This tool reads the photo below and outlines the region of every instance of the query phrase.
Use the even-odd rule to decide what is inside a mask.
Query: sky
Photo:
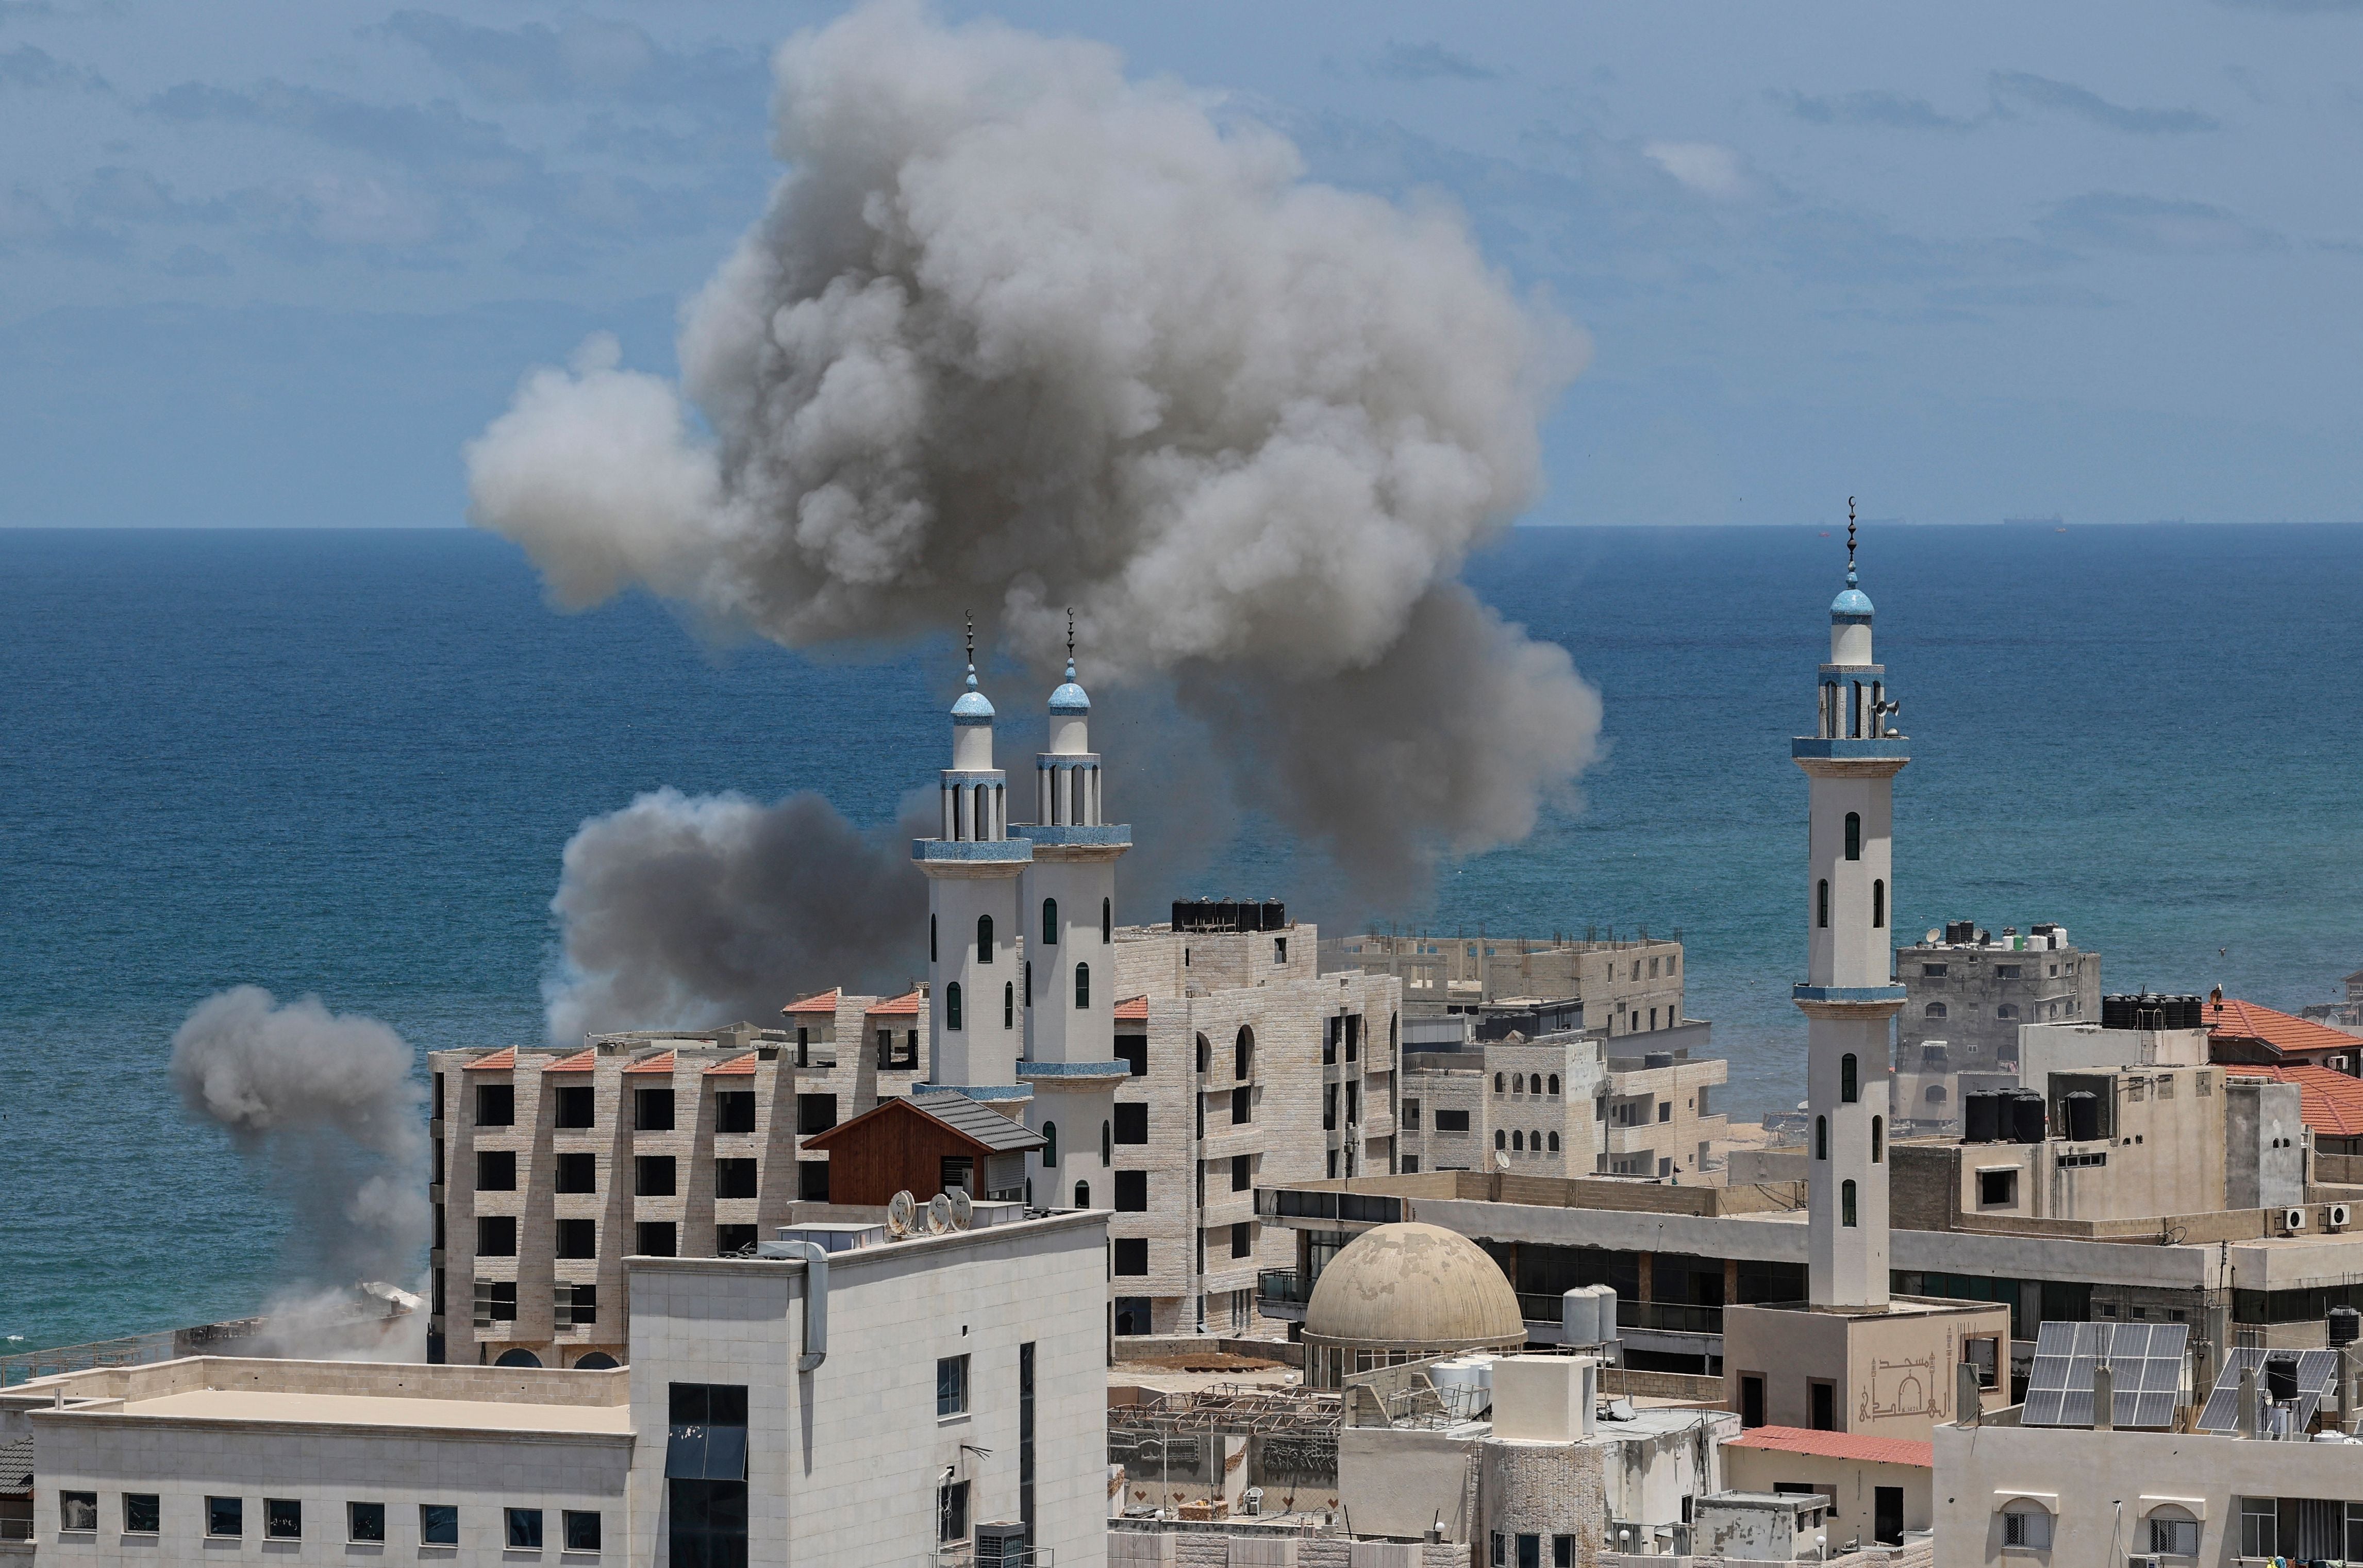
[[[1598,525],[1825,522],[1856,493],[1867,517],[1944,524],[2056,515],[2072,523],[2363,518],[2355,376],[2363,320],[2363,0],[2162,0],[2081,6],[1650,3],[1088,5],[1013,0],[938,9],[1114,43],[1141,75],[1168,75],[1295,140],[1311,178],[1462,210],[1487,259],[1589,335],[1592,356],[1546,428],[1548,488],[1524,522]],[[461,446],[506,406],[522,374],[612,330],[628,365],[670,374],[677,306],[712,274],[781,172],[767,149],[770,48],[842,8],[813,0],[561,7],[499,0],[457,11],[269,0],[229,6],[0,0],[0,526],[457,526],[465,520]]]

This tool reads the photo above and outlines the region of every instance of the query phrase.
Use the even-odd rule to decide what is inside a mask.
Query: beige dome
[[[1508,1341],[1522,1344],[1526,1334],[1517,1297],[1499,1265],[1472,1240],[1437,1226],[1400,1222],[1373,1229],[1342,1250],[1320,1273],[1309,1301],[1304,1331],[1307,1339],[1367,1346],[1395,1346],[1441,1350]]]

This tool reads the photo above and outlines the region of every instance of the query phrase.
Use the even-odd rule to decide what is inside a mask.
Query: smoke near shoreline
[[[1169,81],[1128,81],[1114,50],[986,23],[946,28],[913,4],[881,3],[792,39],[778,51],[774,149],[788,168],[764,216],[683,315],[681,386],[619,367],[612,341],[587,343],[569,369],[537,372],[468,453],[474,520],[526,547],[559,603],[582,607],[638,584],[710,623],[800,648],[949,630],[968,613],[1040,675],[1053,670],[1071,605],[1093,684],[1161,684],[1205,732],[1235,798],[1326,850],[1356,895],[1376,906],[1417,898],[1439,860],[1520,840],[1594,756],[1600,706],[1562,650],[1503,621],[1456,582],[1463,560],[1531,501],[1539,484],[1539,417],[1583,356],[1581,335],[1484,264],[1457,215],[1311,183],[1287,140]],[[853,938],[913,919],[918,880],[835,870],[868,864],[815,801],[777,829],[750,802],[649,796],[578,834],[557,902],[571,975],[551,993],[551,1027],[742,1009],[785,974],[749,950],[770,939],[853,963]],[[773,884],[832,889],[833,928],[805,930]],[[667,909],[708,924],[678,939],[650,923]],[[688,868],[722,888],[693,895]]]

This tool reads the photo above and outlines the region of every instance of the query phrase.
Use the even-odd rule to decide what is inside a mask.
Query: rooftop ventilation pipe
[[[792,1257],[801,1256],[807,1264],[806,1287],[804,1297],[804,1352],[798,1358],[798,1373],[812,1373],[827,1359],[828,1251],[819,1243],[806,1239],[790,1239],[782,1241]]]

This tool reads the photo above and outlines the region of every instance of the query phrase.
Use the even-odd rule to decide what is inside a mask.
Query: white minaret
[[[1130,1069],[1114,1054],[1113,1012],[1116,996],[1113,897],[1116,861],[1131,847],[1128,826],[1104,823],[1100,758],[1088,748],[1089,696],[1076,681],[1071,614],[1065,680],[1048,698],[1049,750],[1036,756],[1036,823],[1012,829],[1030,842],[1033,856],[1020,881],[1026,960],[1021,985],[1027,1048],[1016,1073],[1036,1094],[1025,1119],[1047,1142],[1027,1166],[1038,1202],[1079,1207],[1079,1183],[1093,1207],[1109,1207],[1113,1191],[1112,1162],[1101,1154],[1112,1146],[1102,1131],[1113,1116],[1113,1092]]]
[[[1847,586],[1831,604],[1831,659],[1820,668],[1818,733],[1792,740],[1792,759],[1810,777],[1810,841],[1806,896],[1809,941],[1808,979],[1794,987],[1793,999],[1808,1019],[1810,1300],[1815,1307],[1880,1307],[1889,1300],[1889,1190],[1886,1141],[1892,1115],[1890,1025],[1904,1000],[1903,987],[1892,982],[1892,780],[1908,762],[1907,741],[1892,727],[1900,706],[1886,695],[1883,667],[1872,662],[1872,604],[1857,585],[1855,526],[1850,498]]]
[[[940,837],[914,841],[913,857],[929,880],[928,973],[934,1062],[929,1080],[937,1086],[1009,1092],[979,1097],[1023,1097],[1014,1071],[1022,1042],[1017,888],[1032,847],[1008,832],[1005,775],[993,765],[993,706],[978,689],[971,623],[968,634],[966,689],[949,711],[953,726],[953,764],[940,773]]]

